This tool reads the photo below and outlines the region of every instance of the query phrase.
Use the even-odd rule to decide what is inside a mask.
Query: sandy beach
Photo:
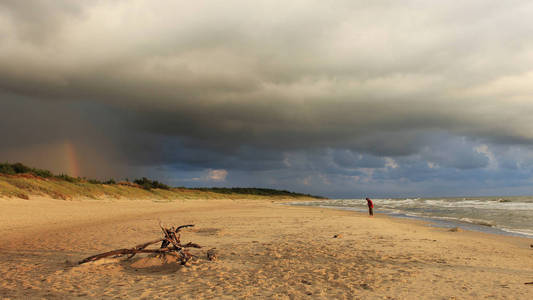
[[[421,222],[390,218],[379,214],[372,218],[360,213],[308,207],[294,207],[267,200],[193,200],[166,202],[143,200],[57,200],[41,197],[34,197],[29,200],[0,197],[0,299],[40,298],[53,299],[91,298],[152,299],[375,299],[530,299],[533,295],[533,285],[523,284],[533,281],[533,240],[528,239],[430,227]],[[182,241],[199,243],[205,248],[191,251],[199,257],[188,267],[154,257],[140,255],[130,260],[111,258],[78,266],[77,261],[91,255],[119,248],[127,248],[160,237],[159,222],[170,225],[195,224],[195,228],[183,230]],[[208,261],[204,255],[210,248],[216,248],[218,260]]]

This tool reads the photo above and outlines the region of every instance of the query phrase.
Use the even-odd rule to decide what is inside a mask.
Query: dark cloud
[[[37,160],[31,148],[54,154],[51,149],[68,141],[78,145],[88,175],[98,175],[102,165],[119,176],[147,172],[172,180],[172,174],[184,177],[184,182],[209,183],[208,170],[230,170],[224,178],[226,184],[260,184],[325,190],[347,186],[346,191],[382,186],[403,191],[416,188],[402,181],[446,180],[454,172],[492,172],[496,169],[520,169],[530,165],[532,140],[530,116],[533,111],[531,93],[533,40],[529,38],[533,5],[526,1],[470,1],[466,3],[423,3],[416,1],[342,1],[332,5],[323,2],[227,1],[222,3],[147,1],[3,1],[0,6],[0,132],[3,137],[0,153],[8,159]]]
[[[349,150],[338,150],[333,152],[333,160],[338,167],[345,168],[353,168],[351,169],[360,168],[381,168],[385,166],[385,161],[383,158],[370,155],[364,155],[353,152]]]

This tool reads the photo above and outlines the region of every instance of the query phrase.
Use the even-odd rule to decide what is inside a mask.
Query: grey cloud
[[[0,149],[74,139],[80,144],[97,143],[116,160],[124,164],[168,166],[173,170],[219,168],[258,172],[296,168],[346,176],[358,176],[357,168],[383,168],[385,156],[400,159],[415,156],[423,161],[412,170],[431,176],[434,171],[426,169],[427,162],[461,170],[487,168],[488,157],[474,149],[482,143],[494,147],[525,147],[533,142],[530,116],[533,111],[531,92],[533,40],[530,36],[532,5],[527,1],[471,1],[467,3],[404,1],[340,1],[332,5],[322,1],[291,2],[273,1],[177,2],[155,1],[2,1],[0,9],[0,92],[3,121],[11,133]],[[17,126],[17,114],[25,114],[34,121]],[[382,176],[403,176],[404,167]],[[42,129],[39,135],[31,130],[37,123]],[[293,167],[287,165],[286,157],[294,157]],[[501,165],[513,166],[512,160]]]
[[[364,155],[347,150],[339,150],[333,152],[333,160],[339,167],[344,168],[382,168],[385,164],[385,160],[382,158],[369,155]]]
[[[48,41],[53,37],[61,30],[63,26],[68,25],[68,20],[82,17],[83,9],[83,5],[82,1],[55,0],[34,0],[28,1],[7,0],[0,2],[0,19],[8,20],[13,26],[11,34],[16,36],[22,40],[31,43],[39,44]],[[85,4],[97,3],[95,1],[85,1]]]
[[[425,147],[420,151],[420,155],[423,160],[440,167],[444,167],[462,169],[468,169],[483,168],[489,166],[489,159],[486,154],[479,150],[480,144],[462,137],[445,136],[447,134],[440,133],[436,133],[428,143],[430,145]]]

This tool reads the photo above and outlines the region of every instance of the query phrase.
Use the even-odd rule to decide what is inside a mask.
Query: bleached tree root
[[[141,244],[138,245],[132,248],[117,249],[88,257],[78,262],[78,264],[82,264],[94,261],[111,256],[116,257],[128,255],[128,259],[130,259],[137,254],[142,253],[151,253],[165,255],[169,254],[176,255],[183,266],[192,259],[193,255],[188,250],[188,248],[202,248],[200,245],[190,242],[186,244],[182,245],[180,239],[180,235],[179,233],[181,229],[195,226],[192,224],[187,225],[183,225],[176,227],[165,228],[160,226],[163,233],[164,237]],[[148,246],[162,242],[158,249],[146,249]]]

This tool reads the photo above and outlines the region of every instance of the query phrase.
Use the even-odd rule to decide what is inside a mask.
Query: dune
[[[0,299],[38,298],[55,299],[76,298],[179,299],[433,299],[528,299],[533,294],[533,286],[523,283],[533,281],[533,252],[530,239],[462,231],[455,232],[428,226],[421,222],[390,218],[379,214],[372,218],[360,213],[312,207],[293,207],[266,199],[179,200],[167,202],[118,199],[73,199],[68,201],[42,197],[30,197],[30,200],[0,197]],[[159,223],[172,225],[195,224],[194,228],[183,230],[182,241],[199,243],[205,248],[191,250],[197,257],[190,265],[182,266],[170,257],[166,259],[151,255],[138,255],[132,259],[109,258],[81,265],[76,262],[88,256],[119,248],[126,248],[160,237]],[[206,250],[216,248],[218,259],[210,262],[206,257]]]

